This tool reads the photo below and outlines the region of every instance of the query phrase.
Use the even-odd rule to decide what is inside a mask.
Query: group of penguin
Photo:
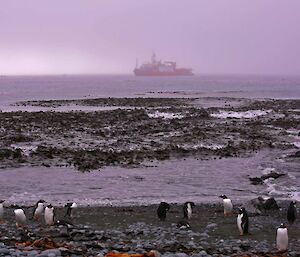
[[[55,222],[55,212],[54,207],[50,204],[46,205],[46,201],[42,200],[39,200],[36,204],[31,218],[35,221],[37,222],[41,222],[43,217],[46,225],[49,226],[56,225],[54,224],[59,225],[67,222],[64,220],[56,220]],[[16,227],[19,228],[25,227],[27,222],[27,218],[25,213],[23,209],[17,206],[15,206],[14,212],[16,224]],[[69,218],[71,218],[73,209],[77,207],[77,204],[73,202],[69,202],[65,205],[66,211],[64,217]],[[0,200],[0,223],[3,219],[4,213],[4,205],[3,207],[4,200]]]
[[[276,245],[279,252],[285,252],[288,248],[288,229],[286,224],[282,223],[277,229],[276,234]],[[242,236],[249,233],[249,219],[248,214],[245,208],[242,207],[238,209],[237,221],[237,225],[240,235]],[[181,228],[190,228],[190,224],[189,224],[188,220],[190,220],[192,216],[192,211],[195,204],[192,202],[185,202],[183,208],[184,220],[179,221],[177,225]],[[296,201],[291,201],[288,208],[287,213],[287,219],[289,224],[293,224],[297,217]],[[223,199],[224,217],[233,215],[233,205],[231,200],[225,195],[218,196]],[[157,211],[157,215],[160,220],[163,221],[166,219],[166,215],[170,208],[169,204],[165,202],[161,202],[158,207]]]
[[[40,200],[36,203],[32,217],[33,221],[41,221],[44,215],[45,224],[49,226],[56,225],[65,225],[72,224],[64,220],[55,220],[55,213],[54,208],[50,203],[45,207],[46,203],[44,200]],[[277,228],[276,239],[276,243],[278,251],[283,252],[287,250],[288,246],[288,231],[287,226],[284,222]],[[238,211],[237,220],[237,225],[240,235],[242,236],[249,233],[249,220],[247,212],[245,208],[241,207]],[[178,228],[190,228],[189,220],[191,219],[192,215],[193,207],[195,207],[194,202],[185,202],[183,208],[183,213],[184,219],[178,222]],[[19,228],[26,226],[27,219],[24,211],[22,208],[16,207],[14,211],[16,223],[16,227]],[[231,200],[225,195],[218,196],[223,199],[224,217],[233,215],[233,205]],[[292,201],[289,206],[287,212],[287,219],[289,224],[293,224],[297,217],[296,201]],[[166,202],[161,202],[157,209],[157,217],[163,222],[166,218],[167,213],[170,209],[170,205]],[[65,205],[66,211],[64,217],[68,218],[72,218],[72,213],[75,208],[77,208],[77,204],[73,202],[69,202]],[[3,219],[4,213],[4,208],[3,206],[4,200],[0,200],[0,223]]]

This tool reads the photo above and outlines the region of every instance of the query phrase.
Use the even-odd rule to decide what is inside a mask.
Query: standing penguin
[[[240,208],[239,209],[239,210],[237,218],[237,225],[241,236],[242,236],[248,233],[249,222],[248,219],[248,215],[244,207]]]
[[[45,200],[44,202],[44,200],[40,200],[36,203],[34,212],[33,216],[33,218],[35,221],[39,221],[41,218],[43,213],[44,207]]]
[[[232,213],[233,209],[233,205],[230,199],[225,195],[220,195],[219,197],[223,199],[224,211],[224,216],[230,216]]]
[[[194,202],[185,202],[183,208],[184,218],[190,220],[192,216],[192,209],[195,205]]]
[[[292,201],[289,206],[287,212],[287,219],[289,223],[289,224],[293,224],[297,217],[296,201]]]
[[[170,205],[169,204],[165,202],[161,202],[159,205],[158,210],[157,208],[157,212],[158,218],[162,221],[164,221],[166,218],[166,214],[169,209],[170,209]]]
[[[4,200],[0,200],[0,223],[4,222],[3,221],[4,213],[4,209],[3,204]]]
[[[77,209],[77,204],[74,202],[68,202],[65,206],[67,209],[66,214],[63,216],[67,217],[72,218],[73,214],[73,211],[76,207]]]
[[[44,217],[45,221],[45,224],[50,226],[54,224],[54,208],[50,203],[45,209]]]
[[[277,229],[276,240],[276,245],[279,252],[285,252],[287,250],[288,246],[288,230],[285,224],[281,224]]]
[[[26,216],[23,209],[19,208],[14,210],[16,222],[16,226],[17,228],[24,227],[26,224]]]

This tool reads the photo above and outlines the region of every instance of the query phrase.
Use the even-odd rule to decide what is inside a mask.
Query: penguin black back
[[[73,203],[72,202],[68,202],[65,206],[67,209],[65,214],[64,217],[71,217],[72,208],[71,207]]]
[[[170,205],[169,204],[165,202],[161,202],[158,207],[157,212],[158,218],[162,221],[164,221],[166,218],[166,214],[169,209],[170,209]]]
[[[296,201],[292,201],[289,206],[287,212],[287,219],[290,224],[293,224],[297,217]]]

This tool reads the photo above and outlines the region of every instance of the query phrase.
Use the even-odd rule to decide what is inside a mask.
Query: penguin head
[[[195,203],[193,202],[188,202],[186,203],[190,204],[191,207],[195,207]]]
[[[18,216],[22,214],[24,214],[24,210],[22,208],[18,208],[14,210],[15,215]]]
[[[218,196],[223,199],[228,199],[228,197],[227,196],[223,194],[223,195]]]
[[[164,209],[164,210],[169,211],[170,207],[170,205],[169,204],[165,202],[161,202],[159,206]]]
[[[194,202],[185,202],[184,205],[186,208],[188,205],[189,204],[192,209],[195,205]]]
[[[279,227],[280,228],[287,228],[287,225],[285,223],[281,223]]]
[[[1,200],[0,198],[0,204],[1,204],[6,200]]]
[[[244,207],[240,207],[242,208],[239,208],[238,213],[241,214],[245,213],[246,211]]]
[[[294,199],[292,202],[291,200],[290,206],[292,206],[296,207],[296,201]]]
[[[47,204],[47,208],[52,209],[53,208],[52,204],[49,204],[48,206]]]
[[[76,208],[77,206],[78,205],[74,202],[70,202],[66,203],[64,207],[71,208]]]
[[[40,200],[36,203],[36,207],[40,206],[41,204],[44,208],[44,205],[45,201],[41,199],[42,200]]]

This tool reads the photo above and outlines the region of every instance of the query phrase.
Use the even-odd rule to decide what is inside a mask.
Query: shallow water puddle
[[[4,169],[0,171],[0,192],[1,198],[6,199],[6,204],[32,204],[41,198],[56,204],[62,204],[68,201],[75,201],[81,205],[117,205],[148,204],[157,203],[163,200],[168,202],[181,203],[188,200],[196,202],[219,202],[219,194],[225,194],[235,201],[241,201],[254,198],[260,195],[266,195],[271,192],[277,197],[291,197],[298,194],[300,177],[294,174],[294,167],[276,159],[277,152],[260,152],[250,157],[244,158],[231,158],[211,160],[197,160],[192,158],[150,163],[153,166],[133,168],[107,167],[102,170],[83,173],[67,168],[26,167],[13,169]],[[269,191],[270,185],[251,185],[248,177],[260,176],[265,168],[277,168],[283,170],[288,174],[291,170],[290,176],[286,176],[272,182],[274,190]],[[292,182],[294,187],[285,187]]]

